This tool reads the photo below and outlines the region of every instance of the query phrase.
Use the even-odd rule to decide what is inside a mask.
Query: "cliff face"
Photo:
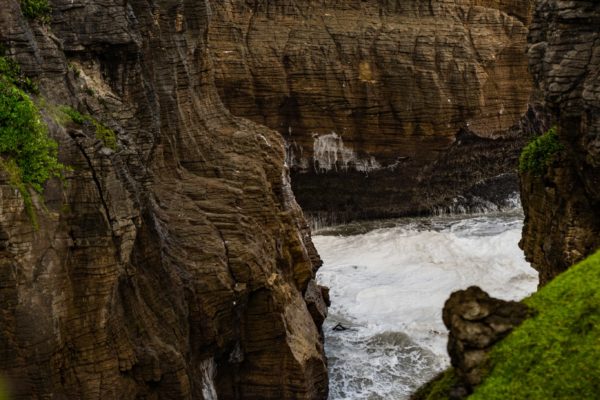
[[[320,290],[312,280],[320,262],[290,188],[283,141],[275,131],[230,115],[221,103],[212,79],[212,64],[207,45],[210,8],[205,0],[120,1],[52,0],[52,21],[49,27],[24,19],[17,0],[6,0],[0,14],[0,38],[9,55],[20,63],[25,74],[39,81],[41,94],[36,101],[43,107],[51,136],[58,140],[60,160],[70,167],[65,182],[49,181],[43,197],[34,196],[40,227],[36,231],[24,210],[23,198],[9,183],[5,173],[0,173],[0,375],[7,380],[15,398],[50,397],[88,399],[124,398],[199,399],[230,398],[327,398],[327,376],[320,331],[324,308]],[[65,104],[90,114],[115,131],[118,139],[117,151],[112,151],[95,138],[91,124],[56,123],[56,106]]]
[[[262,1],[225,0],[211,2],[215,15],[209,31],[211,51],[216,61],[216,82],[224,102],[232,112],[278,130],[285,137],[288,163],[292,170],[292,183],[299,202],[306,212],[342,218],[386,216],[432,211],[458,197],[485,196],[485,182],[491,178],[504,183],[497,189],[505,194],[518,189],[514,173],[522,136],[540,130],[534,109],[525,118],[532,85],[527,71],[526,40],[533,1],[470,1],[466,0],[408,1],[300,1],[292,0]]]
[[[540,273],[540,281],[544,284],[571,265],[583,259],[600,246],[600,4],[596,1],[568,1],[546,0],[539,2],[531,29],[529,54],[531,70],[547,106],[557,121],[558,136],[563,149],[546,168],[541,177],[526,173],[522,177],[522,197],[526,218],[521,245],[528,259]]]

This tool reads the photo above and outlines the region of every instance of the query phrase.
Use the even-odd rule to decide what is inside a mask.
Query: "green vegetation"
[[[24,15],[28,18],[32,20],[36,19],[44,23],[48,23],[50,20],[51,11],[51,7],[47,0],[20,0],[21,5],[21,9]]]
[[[450,391],[458,383],[453,369],[450,368],[441,373],[429,382],[420,388],[411,396],[411,400],[445,400],[449,398]]]
[[[564,149],[563,148],[559,141],[555,126],[549,130],[549,131],[530,142],[523,150],[520,157],[519,168],[520,172],[528,172],[540,176],[544,173],[547,167],[552,160],[555,154]]]
[[[79,125],[83,125],[86,123],[92,124],[95,129],[95,134],[97,138],[103,142],[105,146],[113,150],[117,150],[117,142],[115,132],[104,125],[88,114],[82,114],[76,110],[68,106],[64,106],[59,110],[64,114],[73,122]]]
[[[9,175],[11,184],[22,194],[27,212],[36,226],[36,220],[30,195],[28,190],[29,186],[41,194],[44,182],[53,177],[61,177],[64,166],[57,161],[57,143],[48,137],[47,128],[41,119],[40,111],[25,91],[32,88],[33,84],[30,80],[21,76],[18,65],[5,57],[0,57],[0,168],[4,169]]]
[[[87,118],[82,114],[76,110],[68,106],[64,106],[60,108],[60,111],[66,115],[73,122],[79,125],[83,125],[86,122]]]
[[[79,77],[81,73],[80,72],[80,71],[75,64],[71,63],[68,64],[68,69],[73,72],[73,73],[75,77]]]
[[[1,377],[0,378],[0,400],[8,400],[8,395],[3,381]]]
[[[0,169],[5,171],[9,177],[9,182],[12,187],[18,190],[21,195],[22,196],[26,212],[35,228],[38,229],[38,222],[31,195],[26,185],[23,180],[22,172],[15,160],[11,159],[5,160],[0,156]]]
[[[492,368],[490,374],[469,399],[501,400],[510,399],[597,399],[600,392],[600,311],[600,251],[584,261],[571,268],[524,302],[539,312],[536,316],[526,321],[497,346],[492,353]]]
[[[16,86],[30,93],[34,94],[38,94],[38,87],[31,79],[24,76],[23,75],[19,66],[15,61],[9,58],[4,56],[0,56],[0,77],[6,82]]]
[[[4,159],[13,159],[20,169],[23,182],[31,186],[38,192],[42,192],[42,186],[49,178],[60,175],[63,166],[57,161],[57,143],[47,136],[47,128],[41,120],[39,111],[28,95],[18,88],[0,79],[0,153]]]
[[[54,176],[60,176],[63,167],[57,160],[57,143],[47,136],[47,128],[41,120],[40,112],[27,93],[23,90],[31,86],[31,81],[20,77],[20,72],[17,65],[4,57],[0,57],[0,154],[4,160],[14,160],[19,168],[23,182],[40,192],[45,181]]]
[[[96,92],[91,88],[87,86],[84,88],[84,92],[88,95],[91,96],[95,96],[96,94]]]

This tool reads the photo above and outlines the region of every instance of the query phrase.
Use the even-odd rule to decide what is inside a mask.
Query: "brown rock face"
[[[463,385],[453,389],[454,398],[462,398],[472,391],[472,388],[480,383],[484,375],[489,352],[493,345],[509,334],[514,328],[522,323],[530,314],[529,308],[524,304],[517,302],[509,302],[492,298],[485,292],[477,287],[471,287],[465,290],[453,293],[446,302],[443,311],[443,322],[449,330],[448,350],[456,375]]]
[[[42,107],[52,136],[60,142],[60,160],[71,167],[64,183],[49,181],[43,197],[34,197],[41,229],[35,231],[24,210],[22,196],[9,185],[3,172],[0,181],[0,375],[7,380],[14,398],[127,399],[237,399],[326,399],[327,373],[319,329],[325,311],[320,291],[312,281],[320,262],[289,184],[283,140],[277,132],[233,116],[222,106],[212,80],[212,64],[206,44],[210,10],[206,1],[51,0],[53,11],[50,27],[27,21],[21,14],[18,0],[5,0],[0,15],[0,37],[9,54],[21,64],[24,72],[40,82]],[[55,123],[56,105],[69,105],[90,114],[114,130],[118,139],[117,152],[106,148],[93,132],[93,126]],[[310,286],[310,304],[318,324],[311,316],[303,295]]]
[[[509,183],[500,189],[506,194],[518,190],[514,173],[523,130],[536,129],[536,118],[520,120],[527,110],[531,87],[525,51],[532,1],[470,1],[466,0],[406,1],[300,1],[292,0],[258,1],[226,0],[211,2],[216,21],[209,29],[211,50],[216,62],[216,82],[224,102],[233,113],[276,129],[284,135],[294,190],[304,210],[311,214],[325,215],[326,219],[387,216],[430,212],[458,197],[474,198],[474,186],[492,178],[511,173]]]
[[[557,121],[558,134],[564,149],[554,160],[542,176],[522,175],[522,197],[526,218],[521,245],[528,259],[540,273],[540,283],[544,284],[576,262],[580,261],[600,246],[600,4],[596,1],[566,1],[547,0],[539,2],[531,30],[529,53],[531,70],[547,106]]]

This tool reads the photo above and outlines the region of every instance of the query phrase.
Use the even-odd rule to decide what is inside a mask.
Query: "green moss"
[[[76,78],[80,76],[80,72],[76,65],[72,63],[69,63],[68,65],[68,69],[73,72],[73,73]]]
[[[105,145],[107,147],[113,150],[117,150],[117,145],[116,136],[113,130],[112,130],[95,120],[92,123],[94,124],[96,131],[96,137],[102,141]]]
[[[525,173],[531,173],[538,176],[543,175],[547,167],[552,160],[555,154],[564,149],[562,145],[559,141],[555,126],[549,130],[549,131],[530,142],[522,151],[519,162],[519,171]]]
[[[9,159],[5,161],[0,158],[0,169],[4,170],[8,174],[10,185],[19,191],[23,199],[25,210],[31,221],[36,231],[39,227],[37,215],[33,206],[32,198],[27,186],[23,181],[21,169],[13,159]]]
[[[60,110],[65,115],[74,123],[81,125],[88,123],[92,124],[95,129],[95,133],[96,137],[103,142],[105,146],[113,150],[117,150],[117,141],[115,132],[101,123],[91,116],[87,114],[82,114],[76,110],[68,106],[64,106]]]
[[[71,121],[79,125],[83,125],[87,120],[87,118],[82,114],[76,110],[68,106],[64,106],[60,108],[60,111],[66,115]]]
[[[0,378],[0,400],[8,400],[8,395],[6,390],[5,385],[1,377]]]
[[[421,387],[411,396],[411,400],[444,400],[449,398],[450,391],[458,382],[453,368],[450,368],[441,373],[429,382]]]
[[[567,271],[524,302],[538,311],[536,316],[526,321],[497,346],[492,353],[492,368],[490,374],[470,398],[475,400],[516,399],[597,399],[600,392],[600,319],[600,251]]]
[[[21,0],[21,9],[24,16],[32,20],[38,20],[44,23],[48,23],[50,20],[52,10],[48,0]]]

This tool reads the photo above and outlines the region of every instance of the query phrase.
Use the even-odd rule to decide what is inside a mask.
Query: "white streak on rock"
[[[313,164],[316,172],[343,171],[345,172],[351,169],[362,172],[368,172],[382,168],[373,156],[367,159],[362,159],[357,156],[353,149],[345,146],[341,137],[337,133],[333,132],[329,134],[315,137],[313,151]]]

